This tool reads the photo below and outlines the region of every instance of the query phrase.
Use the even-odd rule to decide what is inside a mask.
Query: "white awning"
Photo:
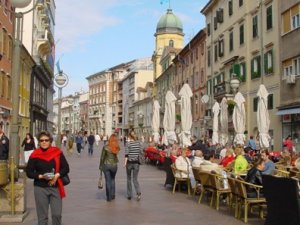
[[[276,114],[276,115],[280,115],[295,114],[300,114],[300,106],[299,108],[295,108],[285,109],[279,110]]]

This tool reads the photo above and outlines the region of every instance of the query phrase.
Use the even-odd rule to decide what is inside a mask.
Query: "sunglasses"
[[[39,142],[49,142],[51,140],[47,139],[40,139]]]

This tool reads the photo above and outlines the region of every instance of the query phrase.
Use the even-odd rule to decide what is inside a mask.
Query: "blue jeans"
[[[138,180],[137,181],[139,170],[139,164],[137,163],[128,163],[126,167],[127,177],[127,197],[132,197],[132,180],[133,182],[136,193],[137,194],[141,194],[140,187]]]
[[[104,166],[104,170],[103,172],[105,176],[106,190],[106,195],[107,201],[109,201],[115,198],[115,177],[118,169],[117,164],[105,164]]]
[[[88,149],[88,154],[94,155],[93,154],[93,144],[89,144]]]

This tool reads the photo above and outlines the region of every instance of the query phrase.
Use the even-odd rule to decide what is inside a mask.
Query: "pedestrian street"
[[[126,174],[123,166],[124,156],[124,149],[123,144],[119,156],[118,170],[116,178],[116,199],[111,202],[106,202],[105,192],[105,188],[100,191],[97,187],[99,172],[99,159],[103,143],[98,147],[94,147],[94,156],[88,156],[87,145],[79,157],[76,153],[75,146],[73,154],[70,156],[64,151],[70,166],[70,175],[71,183],[66,187],[67,197],[63,199],[63,204],[62,225],[121,225],[180,225],[184,224],[189,225],[240,225],[244,224],[241,220],[235,219],[233,210],[230,213],[228,207],[221,205],[219,212],[210,207],[206,197],[199,206],[197,203],[198,196],[189,196],[184,192],[176,192],[172,194],[171,188],[164,188],[165,176],[165,172],[152,165],[142,165],[140,168],[139,179],[141,187],[142,198],[139,202],[134,198],[128,200],[126,196]],[[27,179],[27,208],[29,213],[22,224],[25,225],[35,225],[37,222],[33,192],[33,185],[32,180]],[[251,225],[263,225],[264,221],[250,214],[248,224]],[[16,225],[21,223],[8,223],[12,225]]]

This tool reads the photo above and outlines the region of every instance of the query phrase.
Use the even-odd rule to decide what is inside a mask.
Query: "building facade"
[[[279,32],[280,36],[280,63],[281,67],[280,76],[280,105],[277,114],[281,119],[282,123],[282,138],[286,138],[289,134],[293,138],[296,148],[299,152],[300,148],[300,83],[299,79],[300,73],[300,49],[298,44],[300,33],[300,4],[299,0],[288,0],[284,1],[279,1],[280,6],[279,9],[279,14],[281,19]]]
[[[5,7],[0,7],[0,22],[1,20],[0,27],[0,125],[6,135],[9,136],[10,130],[12,105],[11,100],[11,81],[12,83],[11,76],[12,57],[13,33],[13,16],[8,9],[11,9],[10,2],[11,1],[7,1]]]
[[[127,62],[129,63],[124,63],[92,75],[86,78],[89,84],[89,99],[88,130],[103,135],[109,135],[116,131],[120,131],[120,127],[118,127],[122,122],[122,113],[120,113],[121,106],[122,102],[120,98],[122,95],[119,90],[119,81],[121,81],[127,72],[128,68],[131,64],[131,62]]]
[[[53,85],[55,53],[54,31],[55,23],[55,10],[56,8],[54,0],[44,0],[40,1],[34,0],[25,8],[16,10],[21,11],[26,11],[35,7],[31,12],[24,14],[23,37],[22,42],[34,60],[36,64],[32,71],[32,80],[31,99],[30,103],[31,113],[30,117],[32,121],[30,130],[33,134],[42,129],[43,130],[47,129],[48,131],[53,132],[54,127],[53,100],[54,89]]]
[[[191,99],[191,103],[192,117],[193,122],[191,130],[192,135],[196,135],[198,137],[202,137],[206,135],[206,121],[204,120],[205,114],[206,105],[202,103],[201,99],[206,93],[206,54],[205,47],[206,35],[205,30],[200,30],[193,38],[177,55],[174,59],[175,75],[174,79],[173,92],[177,97],[182,87],[185,83],[189,84],[190,88],[192,89],[193,95]],[[180,107],[178,107],[178,114],[180,114]]]
[[[139,96],[137,92],[138,88],[145,87],[148,82],[153,82],[153,66],[152,62],[150,58],[145,58],[143,59],[138,59],[133,62],[129,68],[122,81],[122,89],[123,95],[122,93],[123,100],[122,98],[123,105],[122,109],[123,115],[123,124],[122,128],[123,132],[123,135],[127,136],[130,129],[133,129],[138,126],[138,111],[135,111],[134,103],[139,100]],[[139,115],[141,114],[143,113],[139,113]]]
[[[246,100],[245,104],[246,112],[246,133],[248,137],[251,135],[257,136],[258,132],[256,118],[257,105],[258,99],[256,95],[260,84],[264,84],[269,92],[268,102],[268,106],[270,117],[270,128],[269,133],[271,137],[271,146],[277,149],[281,147],[282,141],[281,137],[282,133],[280,118],[276,114],[276,109],[279,105],[280,101],[280,90],[279,86],[280,78],[280,72],[279,45],[279,17],[277,17],[278,7],[279,1],[242,1],[235,1],[231,0],[227,1],[210,0],[207,4],[201,11],[206,16],[207,34],[207,92],[211,100],[208,109],[211,109],[214,100],[220,102],[223,97],[232,98],[233,94],[230,88],[229,83],[232,76],[237,76],[241,82],[238,90],[243,94]],[[231,123],[230,130],[233,139],[233,129]]]

